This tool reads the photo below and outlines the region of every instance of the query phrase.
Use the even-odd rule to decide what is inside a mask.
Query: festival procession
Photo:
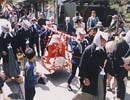
[[[130,0],[0,0],[0,100],[130,100],[130,20]]]

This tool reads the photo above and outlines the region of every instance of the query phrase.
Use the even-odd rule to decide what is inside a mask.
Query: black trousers
[[[121,78],[117,78],[117,97],[121,99],[121,100],[125,100],[126,87],[123,79]]]
[[[26,100],[33,100],[34,97],[36,92],[35,91],[35,87],[28,89],[25,88],[25,96]]]
[[[44,55],[44,51],[46,47],[45,43],[43,43],[45,42],[41,40],[40,42],[41,50],[41,56],[43,56]]]
[[[72,69],[70,77],[69,75],[68,84],[70,84],[71,83],[73,78],[75,77],[76,71],[78,67],[78,65],[76,64],[72,64]]]

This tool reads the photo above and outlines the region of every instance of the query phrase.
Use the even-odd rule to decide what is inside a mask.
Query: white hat
[[[26,24],[29,28],[31,25],[31,23],[27,20],[23,20],[22,23],[22,27],[25,27]]]
[[[84,28],[78,28],[77,30],[77,34],[87,35],[86,34],[86,30],[85,32]]]
[[[101,21],[99,21],[96,26],[98,27],[99,26],[103,26]]]
[[[4,19],[0,19],[0,21],[1,31],[5,31],[5,28],[9,28],[11,32],[11,29],[12,31],[11,24],[8,20]]]
[[[93,44],[94,42],[96,44],[98,48],[102,48],[103,49],[101,45],[101,37],[106,41],[108,41],[108,34],[104,32],[100,31],[98,31],[95,36],[93,40]]]
[[[37,20],[34,16],[32,19],[33,22],[33,20]]]
[[[100,31],[100,36],[106,41],[108,41],[108,34],[104,32]]]

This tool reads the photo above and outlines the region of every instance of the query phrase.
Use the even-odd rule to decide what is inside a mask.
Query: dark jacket
[[[113,61],[115,73],[115,76],[118,78],[123,78],[128,75],[128,71],[127,71],[122,67],[121,67],[124,63],[123,59],[121,58],[124,57],[128,57],[130,54],[130,49],[128,52],[129,47],[128,43],[123,39],[119,40],[119,41],[116,46],[115,50],[113,52],[114,61]]]
[[[39,37],[39,33],[41,29],[41,28],[37,23],[35,28],[33,24],[30,28],[32,32],[32,35],[30,41],[31,39],[32,44],[36,43],[37,42],[38,42]]]
[[[98,76],[100,71],[102,70],[99,68],[104,66],[104,62],[107,57],[106,52],[103,50],[102,49],[96,50],[96,45],[94,44],[92,44],[90,45],[85,49],[81,58],[80,64],[79,67],[80,67],[79,76],[83,78],[83,79],[85,78],[89,78],[91,84],[89,85],[91,86],[86,86],[83,84],[82,92],[89,93],[93,95],[96,95],[97,97],[98,80]]]
[[[26,30],[23,28],[21,28],[21,30],[20,28],[16,34],[16,38],[17,48],[22,47],[23,52],[25,52],[26,46],[26,40],[29,39],[29,45],[32,45],[32,40],[31,39],[33,35],[32,36],[32,32],[30,28],[27,30]]]
[[[93,42],[94,36],[92,34],[90,37],[89,33],[85,38],[87,39],[89,44],[91,44]]]
[[[66,25],[65,29],[66,27],[66,30],[67,34],[72,35],[73,30],[74,32],[73,26],[70,22]]]
[[[82,54],[84,50],[88,45],[88,41],[85,39],[83,39],[80,43],[79,45],[77,42],[78,41],[71,41],[70,44],[72,51],[72,57],[71,61],[74,65],[75,64],[79,65],[80,59]]]
[[[14,36],[12,32],[9,33],[13,35],[10,36],[8,33],[2,32],[1,37],[1,41],[0,39],[1,44],[0,42],[1,48],[0,46],[1,50],[1,54],[3,58],[3,62],[6,63],[4,62],[8,62],[8,48],[7,48],[10,43],[11,43],[11,44],[14,50],[14,45],[15,47],[14,42]],[[6,51],[7,53],[7,55],[3,55],[2,52],[2,51]],[[7,34],[6,36],[4,35]]]

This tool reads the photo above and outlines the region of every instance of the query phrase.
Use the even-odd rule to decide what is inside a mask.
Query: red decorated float
[[[43,55],[41,63],[43,67],[49,71],[50,73],[54,73],[55,71],[59,69],[63,69],[70,70],[71,66],[71,62],[70,61],[71,57],[71,53],[70,55],[67,45],[66,47],[66,37],[73,38],[73,39],[76,37],[72,37],[68,35],[67,34],[53,29],[48,27],[44,27],[47,28],[49,30],[51,30],[54,34],[51,36],[50,41],[48,41],[44,55]]]

